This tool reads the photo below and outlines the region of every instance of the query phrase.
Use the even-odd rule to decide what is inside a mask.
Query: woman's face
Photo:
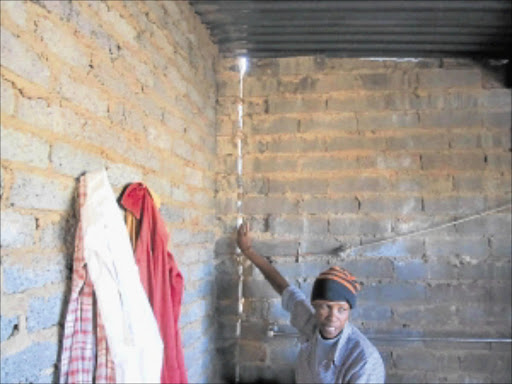
[[[331,339],[337,337],[342,331],[349,317],[350,311],[350,305],[346,302],[336,302],[321,300],[315,300],[312,304],[315,310],[315,317],[321,334],[324,339]]]

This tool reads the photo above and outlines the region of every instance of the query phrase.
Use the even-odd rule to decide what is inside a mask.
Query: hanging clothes
[[[156,320],[141,282],[123,217],[107,178],[106,171],[102,171],[89,173],[81,178],[85,181],[86,197],[80,216],[83,239],[83,250],[88,272],[94,287],[100,312],[104,323],[108,344],[115,367],[116,383],[155,383],[160,382],[163,357],[163,345]]]
[[[125,220],[130,240],[133,249],[135,249],[136,244],[140,231],[140,222],[137,218],[130,210],[125,210]],[[150,193],[157,210],[159,209],[161,204],[159,196],[155,193],[148,187],[147,188]]]
[[[164,222],[148,188],[143,183],[133,183],[124,192],[121,203],[141,223],[135,247],[135,256],[143,285],[147,293],[160,329],[164,345],[164,359],[161,378],[162,383],[188,383],[181,341],[181,335],[178,323],[180,314],[183,291],[183,279],[172,254],[167,250],[169,236]],[[129,219],[128,225],[133,227],[134,221]],[[132,233],[137,232],[129,228],[128,232]]]
[[[115,383],[115,367],[107,343],[104,325],[94,297],[93,285],[87,270],[83,252],[84,246],[83,242],[82,221],[80,217],[75,236],[75,246],[73,262],[72,288],[64,325],[63,341],[59,371],[59,382],[64,384],[71,383]],[[81,177],[78,188],[78,212],[82,211],[86,198],[86,192],[85,179]]]

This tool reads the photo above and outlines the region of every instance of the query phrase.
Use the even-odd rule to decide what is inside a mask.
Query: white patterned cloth
[[[108,347],[103,321],[96,301],[92,282],[89,275],[84,257],[82,214],[84,205],[87,199],[86,192],[86,183],[85,176],[81,176],[78,187],[78,196],[79,220],[75,238],[75,249],[73,261],[72,287],[65,321],[59,373],[59,383],[63,384],[88,383],[102,384],[115,382],[115,370],[110,351]]]
[[[84,255],[90,277],[93,283],[116,373],[116,383],[160,383],[163,355],[163,345],[156,320],[141,282],[138,268],[135,262],[133,252],[128,233],[122,214],[107,178],[106,172],[104,170],[86,174],[86,200],[81,213],[83,227]]]
[[[321,338],[317,327],[313,308],[305,296],[297,287],[288,286],[282,294],[282,307],[291,314],[291,324],[299,331],[302,341],[296,364],[295,374],[297,383],[385,383],[385,368],[381,356],[375,347],[356,327],[347,322],[339,338],[333,347],[328,350],[325,358],[317,359],[320,347]]]

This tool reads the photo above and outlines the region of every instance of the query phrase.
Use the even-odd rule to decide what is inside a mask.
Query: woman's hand
[[[278,293],[282,294],[288,285],[289,285],[287,281],[274,266],[271,265],[267,260],[252,249],[248,223],[244,222],[239,227],[237,233],[237,244],[239,248],[248,259],[261,271],[263,275]]]
[[[244,222],[239,226],[237,233],[237,244],[239,248],[244,254],[251,249],[251,240],[249,234],[249,228],[248,223]]]

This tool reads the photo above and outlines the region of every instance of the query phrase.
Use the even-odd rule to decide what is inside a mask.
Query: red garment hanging
[[[171,253],[167,250],[169,236],[164,222],[155,204],[148,188],[143,183],[133,183],[125,190],[121,203],[126,209],[133,213],[136,218],[140,220],[140,231],[135,248],[135,258],[139,269],[141,281],[145,289],[154,312],[155,317],[158,323],[164,347],[164,358],[161,379],[162,383],[188,383],[184,360],[181,339],[181,334],[178,323],[179,319],[184,285],[183,278]]]

